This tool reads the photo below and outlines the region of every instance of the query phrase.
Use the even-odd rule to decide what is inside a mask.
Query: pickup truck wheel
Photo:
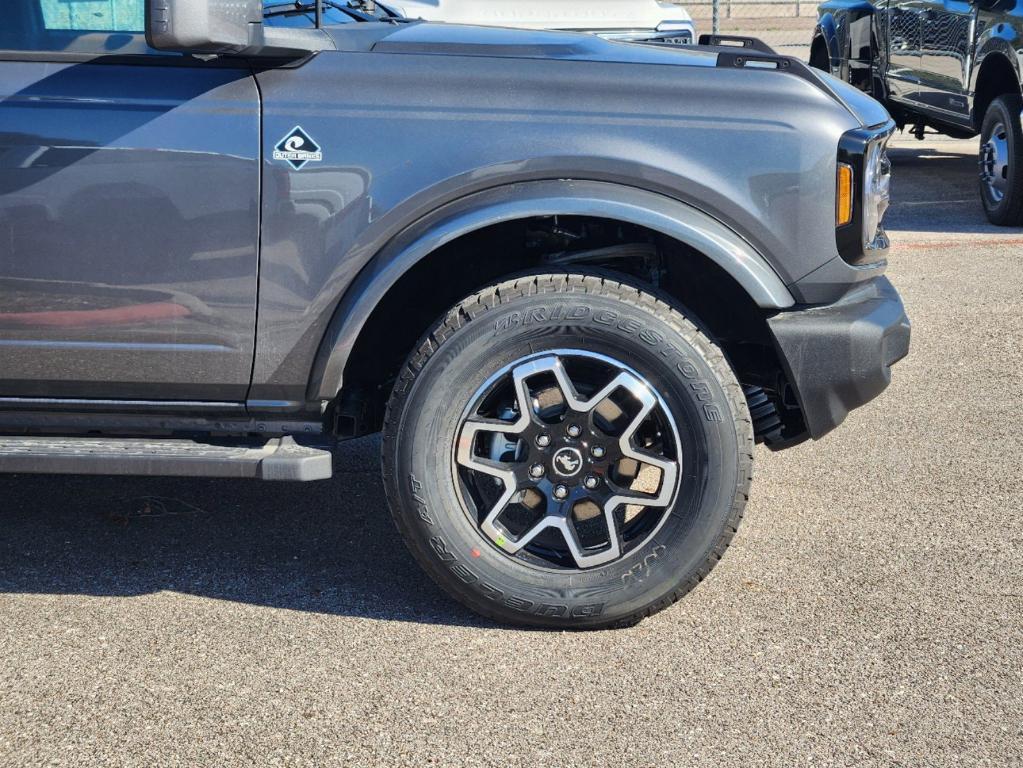
[[[524,277],[485,289],[455,306],[422,341],[401,372],[388,405],[383,442],[384,480],[393,516],[413,556],[444,590],[474,611],[506,623],[562,629],[629,626],[677,601],[707,575],[729,545],[743,514],[751,478],[753,434],[743,393],[720,349],[678,309],[633,286],[597,275],[546,274]]]
[[[1023,102],[1018,94],[1007,94],[994,99],[987,110],[982,125],[979,156],[981,200],[990,223],[1003,226],[1014,226],[1023,225],[1023,130],[1020,116]]]

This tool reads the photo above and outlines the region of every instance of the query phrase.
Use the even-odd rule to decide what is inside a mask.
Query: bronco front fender
[[[519,183],[493,189],[455,201],[396,236],[363,270],[341,300],[333,316],[316,359],[308,391],[311,400],[332,400],[341,388],[345,366],[354,344],[373,310],[407,270],[440,247],[464,235],[498,223],[538,216],[587,216],[613,219],[649,228],[694,248],[723,269],[746,291],[757,305],[769,309],[784,309],[795,304],[790,291],[762,255],[735,232],[711,216],[690,205],[650,191],[604,182],[562,180]]]

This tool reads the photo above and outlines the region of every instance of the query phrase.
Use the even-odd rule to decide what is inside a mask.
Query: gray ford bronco
[[[747,39],[705,39],[693,47],[612,42],[592,35],[407,22],[368,2],[262,4],[259,0],[7,0],[0,25],[0,471],[201,476],[313,481],[331,477],[334,442],[382,430],[384,484],[396,523],[416,560],[447,592],[474,610],[504,622],[559,629],[627,626],[673,603],[706,576],[736,533],[749,492],[755,440],[777,450],[825,434],[889,384],[891,366],[908,352],[910,328],[899,297],[885,276],[889,115],[863,92]]]

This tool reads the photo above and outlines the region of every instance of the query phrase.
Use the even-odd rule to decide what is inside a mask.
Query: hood
[[[389,5],[407,17],[454,23],[530,28],[598,31],[607,30],[655,30],[664,22],[691,22],[690,15],[677,5],[656,0],[396,0]]]
[[[656,46],[608,40],[596,35],[561,31],[546,31],[419,22],[394,27],[387,25],[347,25],[327,30],[339,50],[370,50],[376,53],[430,55],[467,56],[617,63],[670,65],[694,67],[718,67],[719,56],[725,49],[682,46]],[[890,120],[888,113],[879,103],[848,84],[792,59],[791,74],[773,73],[760,69],[747,69],[749,77],[798,77],[812,87],[823,92],[866,127],[877,126]],[[353,45],[352,29],[373,34],[359,37],[358,44]]]
[[[865,127],[875,127],[892,119],[882,104],[853,86],[822,71],[814,69],[813,73],[831,90],[833,94],[861,123]]]
[[[500,57],[568,60],[602,62],[682,65],[712,67],[717,65],[717,53],[683,46],[651,46],[633,43],[609,41],[595,35],[569,32],[514,29],[497,27],[479,27],[434,23],[412,23],[403,25],[375,42],[371,50],[380,53]],[[328,31],[340,44],[340,32]]]

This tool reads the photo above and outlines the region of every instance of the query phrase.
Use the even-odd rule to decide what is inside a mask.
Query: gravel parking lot
[[[626,632],[580,634],[513,631],[477,619],[439,593],[408,558],[386,514],[374,438],[345,445],[335,481],[305,487],[217,481],[0,476],[0,761],[1,765],[481,765],[506,766],[803,765],[1007,765],[1023,763],[1023,484],[1020,460],[1022,232],[988,227],[975,197],[974,142],[900,140],[894,154],[896,204],[889,218],[895,246],[890,274],[903,294],[915,326],[912,356],[898,366],[892,388],[826,440],[777,455],[758,449],[757,479],[747,518],[729,554],[704,584],[674,608]]]

